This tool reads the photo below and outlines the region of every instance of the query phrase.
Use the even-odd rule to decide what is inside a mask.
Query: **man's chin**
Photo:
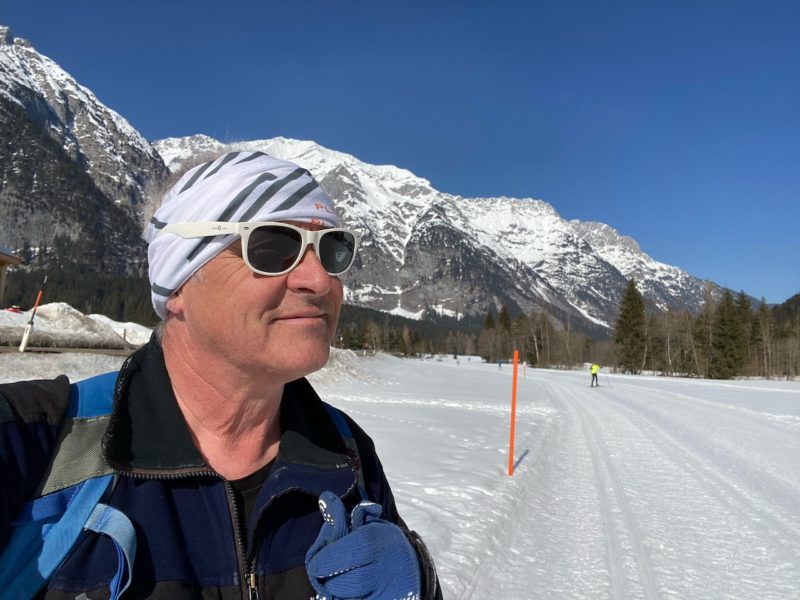
[[[330,357],[330,346],[326,341],[324,345],[316,344],[299,344],[285,355],[285,360],[286,370],[291,372],[295,375],[293,379],[306,376],[321,369],[326,366]]]

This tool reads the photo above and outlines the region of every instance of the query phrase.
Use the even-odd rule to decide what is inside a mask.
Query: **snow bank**
[[[36,312],[33,330],[28,343],[30,347],[113,349],[125,350],[135,348],[148,340],[150,330],[140,325],[114,322],[106,317],[94,318],[87,316],[65,303],[59,302],[41,305]],[[20,313],[0,310],[0,346],[18,346],[31,315],[31,310]],[[131,331],[130,335],[125,339],[119,334],[125,331]]]
[[[370,383],[378,383],[382,380],[374,374],[369,366],[365,364],[365,359],[359,356],[351,350],[340,349],[332,347],[330,357],[326,366],[319,371],[308,376],[312,384],[323,383],[327,384],[338,382],[356,381]]]
[[[112,328],[118,336],[129,343],[138,346],[145,344],[151,337],[153,329],[133,322],[116,322],[104,315],[98,314],[90,314],[89,318],[99,323]]]

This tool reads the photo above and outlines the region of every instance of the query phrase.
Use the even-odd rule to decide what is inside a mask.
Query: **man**
[[[599,386],[598,379],[598,375],[600,368],[599,364],[593,363],[590,369],[591,374],[591,378],[590,387]]]
[[[303,377],[326,364],[344,294],[339,276],[354,262],[359,235],[341,227],[332,202],[306,170],[258,152],[232,152],[188,170],[167,192],[145,228],[153,306],[163,320],[152,340],[128,359],[118,375],[70,388],[65,379],[0,385],[0,484],[4,505],[0,522],[0,548],[19,543],[17,530],[11,540],[10,520],[31,497],[61,494],[104,475],[111,481],[96,504],[118,527],[103,526],[104,518],[89,519],[61,565],[41,577],[42,598],[159,598],[342,598],[441,598],[433,565],[423,543],[401,520],[371,440],[352,420],[322,402]],[[114,395],[110,415],[90,408]]]

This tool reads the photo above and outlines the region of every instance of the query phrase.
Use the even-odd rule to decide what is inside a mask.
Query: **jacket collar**
[[[214,471],[208,466],[194,443],[173,392],[161,346],[154,336],[150,342],[130,356],[121,369],[117,382],[113,407],[108,428],[103,441],[104,453],[110,465],[120,471],[142,476],[163,477],[197,474],[216,475]],[[307,380],[300,379],[285,385],[281,405],[281,440],[276,464],[328,471],[342,470],[348,466],[348,452],[339,432],[319,398]]]

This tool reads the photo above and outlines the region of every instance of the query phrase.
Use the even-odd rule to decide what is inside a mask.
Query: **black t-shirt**
[[[274,463],[274,459],[253,473],[240,479],[228,481],[232,487],[238,511],[240,526],[243,532],[246,532],[251,519],[254,506],[259,492],[262,486],[269,474]]]

